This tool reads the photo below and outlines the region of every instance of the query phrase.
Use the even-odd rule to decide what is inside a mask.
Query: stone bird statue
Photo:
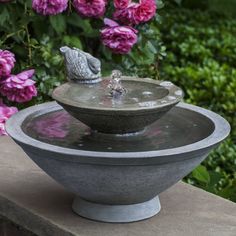
[[[93,83],[97,82],[101,80],[101,64],[100,60],[81,50],[77,48],[72,48],[72,49],[66,46],[60,48],[60,50],[65,59],[65,63],[67,74],[67,79],[71,81],[76,81],[84,83]]]

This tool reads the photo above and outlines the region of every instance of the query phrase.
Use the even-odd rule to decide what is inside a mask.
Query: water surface
[[[86,126],[69,115],[66,111],[62,110],[51,112],[41,115],[31,115],[23,124],[23,131],[29,136],[39,141],[57,146],[74,149],[94,151],[117,152],[129,152],[150,151],[174,148],[194,143],[203,139],[210,135],[214,129],[214,125],[210,120],[198,113],[181,108],[175,107],[162,118],[147,128],[142,133],[135,135],[128,135],[120,136],[96,133]]]

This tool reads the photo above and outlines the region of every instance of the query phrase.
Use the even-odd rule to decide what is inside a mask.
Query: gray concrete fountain
[[[7,133],[19,144],[32,160],[50,176],[76,195],[72,207],[74,211],[81,216],[98,221],[111,222],[130,222],[142,220],[156,215],[161,209],[158,194],[162,192],[180,180],[204,160],[212,149],[227,137],[230,131],[230,127],[227,121],[217,114],[202,108],[180,102],[183,96],[182,90],[170,82],[122,76],[119,71],[114,71],[111,78],[101,78],[100,71],[101,61],[78,49],[62,47],[61,51],[65,57],[68,82],[53,91],[53,98],[57,101],[34,106],[21,111],[9,119],[7,123]]]

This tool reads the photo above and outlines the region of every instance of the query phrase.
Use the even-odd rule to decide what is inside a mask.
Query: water
[[[94,151],[117,152],[130,152],[149,151],[160,150],[179,147],[199,141],[210,135],[214,129],[214,125],[210,120],[198,113],[181,108],[175,107],[162,118],[147,128],[141,133],[133,135],[113,135],[94,132],[89,128],[69,115],[66,111],[62,110],[51,112],[41,115],[36,114],[29,117],[23,124],[23,131],[29,136],[42,142],[62,147],[74,149]]]
[[[63,88],[58,89],[56,93],[56,97],[64,100],[68,104],[76,104],[80,107],[92,107],[95,109],[118,108],[138,108],[144,106],[148,106],[154,104],[155,106],[161,103],[162,98],[168,95],[169,91],[165,88],[152,83],[148,83],[144,81],[130,80],[123,80],[121,85],[125,88],[126,92],[119,97],[115,99],[111,96],[109,86],[110,80],[105,79],[99,83],[91,85],[83,84],[75,85],[65,84]],[[177,97],[172,97],[175,99]]]

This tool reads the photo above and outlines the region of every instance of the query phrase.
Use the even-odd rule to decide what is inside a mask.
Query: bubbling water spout
[[[125,94],[126,93],[126,89],[123,87],[121,82],[122,72],[118,70],[113,70],[112,73],[110,82],[108,86],[110,89],[110,93],[109,91],[110,96],[115,97],[113,98],[119,97]]]

